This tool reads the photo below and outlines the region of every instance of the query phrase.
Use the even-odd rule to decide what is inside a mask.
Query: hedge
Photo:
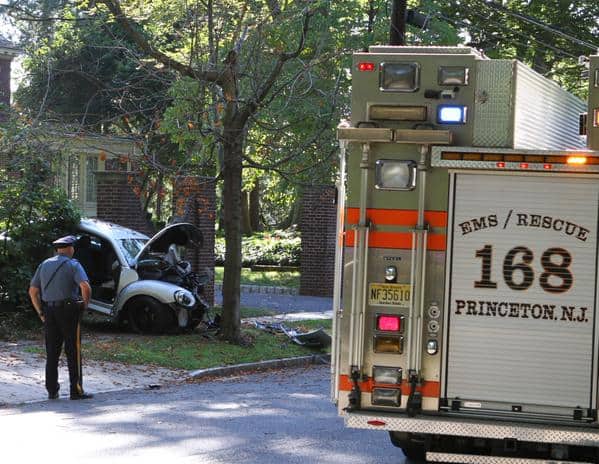
[[[301,239],[298,232],[289,230],[277,230],[267,232],[257,233],[251,236],[242,238],[242,267],[248,267],[256,265],[299,266],[301,247]],[[225,242],[223,237],[217,237],[215,245],[215,257],[217,266],[222,266],[224,263],[225,249]]]

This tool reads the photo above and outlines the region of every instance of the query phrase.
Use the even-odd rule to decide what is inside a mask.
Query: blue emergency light
[[[437,108],[437,122],[440,124],[466,124],[467,106],[453,105],[439,105]]]

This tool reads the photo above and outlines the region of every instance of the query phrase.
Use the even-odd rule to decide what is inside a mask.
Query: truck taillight
[[[367,72],[371,72],[375,70],[375,64],[371,62],[361,62],[359,63],[358,64],[358,70],[360,71]]]
[[[374,388],[372,392],[372,404],[374,405],[399,407],[401,403],[401,390],[397,389],[383,388]]]
[[[401,331],[401,316],[397,315],[379,314],[381,315],[377,315],[377,322],[376,326],[377,330],[381,331],[390,332],[397,332]]]
[[[376,384],[397,385],[401,384],[402,380],[402,368],[398,367],[373,366],[373,379]]]
[[[373,342],[373,351],[376,353],[388,353],[403,354],[403,336],[391,336],[375,335]]]

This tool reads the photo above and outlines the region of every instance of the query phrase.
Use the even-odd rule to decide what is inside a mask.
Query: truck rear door
[[[585,419],[593,416],[596,409],[597,347],[596,339],[597,263],[597,245],[599,182],[595,176],[558,173],[511,173],[476,171],[453,171],[450,183],[446,290],[445,341],[442,392],[443,403],[447,409],[471,414]]]

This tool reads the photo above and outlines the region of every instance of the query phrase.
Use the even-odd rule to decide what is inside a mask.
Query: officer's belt
[[[65,300],[58,300],[54,301],[44,302],[44,306],[45,305],[50,308],[55,307],[60,307],[64,306]]]

